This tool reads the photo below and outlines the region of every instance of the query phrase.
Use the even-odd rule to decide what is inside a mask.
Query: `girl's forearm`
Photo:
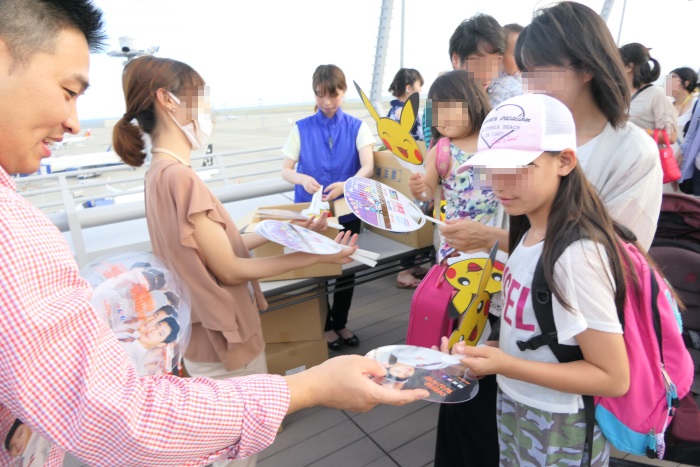
[[[612,397],[619,397],[627,392],[629,385],[629,379],[624,376],[624,372],[613,372],[607,373],[602,369],[584,360],[566,363],[550,363],[527,360],[511,356],[501,374],[507,377],[542,386],[566,393]]]

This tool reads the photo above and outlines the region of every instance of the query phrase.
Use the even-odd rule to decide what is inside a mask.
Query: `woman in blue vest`
[[[347,88],[344,72],[336,65],[320,65],[314,72],[312,85],[316,98],[316,114],[297,122],[282,150],[285,157],[281,176],[287,181],[295,185],[295,203],[309,202],[314,194],[323,186],[323,200],[329,202],[343,196],[344,181],[353,176],[371,178],[373,171],[373,147],[375,139],[368,125],[360,120],[343,112],[341,107]],[[344,344],[351,346],[359,346],[359,340],[346,326],[353,293],[354,274],[336,280],[336,288],[351,286],[334,294],[333,303],[329,308],[325,328],[325,335],[330,349],[337,350]],[[340,218],[340,223],[348,230],[358,234],[362,222],[352,214]]]

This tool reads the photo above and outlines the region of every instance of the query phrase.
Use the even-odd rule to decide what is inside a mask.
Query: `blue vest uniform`
[[[344,182],[358,172],[361,167],[359,156],[356,145],[356,140],[362,121],[345,113],[339,108],[332,118],[326,118],[320,110],[314,115],[301,120],[297,122],[300,136],[300,150],[299,159],[296,169],[298,173],[310,175],[325,189],[334,182]],[[312,195],[306,192],[302,185],[295,185],[295,203],[311,202]],[[343,216],[351,220],[351,216]]]

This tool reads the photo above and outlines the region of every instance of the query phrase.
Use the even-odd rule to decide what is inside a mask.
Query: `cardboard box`
[[[322,337],[321,339],[310,341],[287,343],[280,343],[266,344],[266,353],[268,372],[272,374],[276,374],[285,375],[299,372],[321,363],[328,359],[328,350],[326,338]]]
[[[401,165],[397,158],[389,151],[382,151],[378,152],[374,152],[374,173],[372,179],[380,182],[400,192],[410,199],[414,199],[408,184],[412,172],[407,168]],[[367,228],[373,232],[413,248],[423,248],[433,245],[433,237],[434,227],[431,222],[426,222],[425,225],[416,231],[405,233],[396,233],[370,226],[365,224]]]
[[[260,316],[262,324],[264,339],[266,343],[283,343],[318,340],[323,337],[328,305],[326,296],[321,296],[286,306],[282,308],[267,312],[263,312]],[[306,298],[317,293],[323,289],[318,288],[306,294],[286,298],[284,301],[275,301],[272,305],[276,307],[285,303]]]
[[[304,278],[315,277],[337,276],[342,274],[342,266],[337,264],[331,264],[319,263],[311,266],[300,268],[272,277],[260,279],[260,281],[268,281],[298,279]],[[251,251],[252,256],[258,258],[276,256],[291,252],[294,250],[285,249],[283,246],[273,242],[269,242]],[[261,207],[258,209],[274,209],[291,210],[296,212],[300,212],[308,207],[311,203],[300,203],[296,204],[291,204]],[[250,224],[246,227],[246,231],[250,232],[254,231],[255,225],[262,220],[256,213],[253,213]],[[334,240],[339,231],[329,227],[323,232],[318,233]],[[332,222],[338,222],[337,218],[328,218]]]

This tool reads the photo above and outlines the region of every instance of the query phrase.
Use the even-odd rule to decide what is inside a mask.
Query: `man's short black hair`
[[[515,23],[510,23],[503,26],[504,34],[507,38],[508,35],[512,33],[520,34],[524,29],[524,27],[519,24]]]
[[[462,22],[455,30],[450,39],[449,46],[449,55],[451,59],[456,53],[459,58],[460,62],[464,62],[468,56],[475,54],[481,55],[484,53],[492,54],[493,53],[503,54],[506,48],[506,43],[502,27],[492,16],[484,14],[478,14]]]
[[[72,28],[81,32],[84,36],[91,51],[99,51],[103,47],[106,36],[103,29],[102,11],[93,5],[90,0],[0,0],[0,37],[7,45],[14,60],[20,63],[25,62],[37,52],[52,52],[55,44],[55,38],[62,29]]]

